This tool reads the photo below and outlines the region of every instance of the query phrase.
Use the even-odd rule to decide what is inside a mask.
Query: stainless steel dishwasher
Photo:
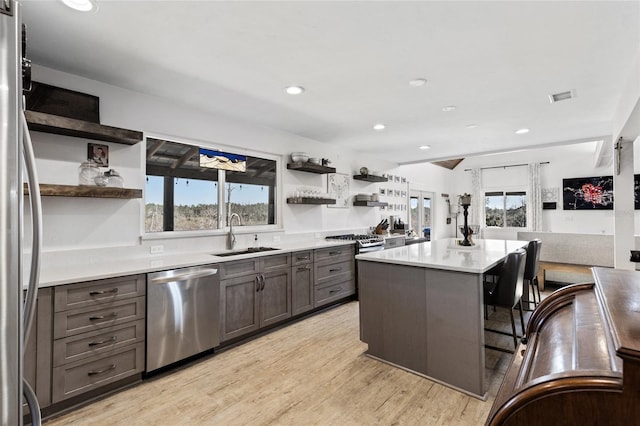
[[[146,371],[149,372],[213,348],[219,345],[219,306],[220,288],[217,266],[204,266],[150,273],[147,277],[147,332]]]

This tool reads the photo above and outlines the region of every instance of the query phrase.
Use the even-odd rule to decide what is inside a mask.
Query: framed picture
[[[109,167],[109,148],[107,145],[91,143],[88,144],[87,160],[95,162],[100,167]]]
[[[401,191],[401,197],[406,197],[406,191]]]
[[[384,188],[380,188],[380,195],[385,195],[385,191],[386,192]]]
[[[599,177],[591,177],[563,179],[563,210],[612,210],[614,198],[613,195],[613,176],[601,176]]]
[[[636,210],[640,209],[640,174],[635,174],[634,177],[634,200],[635,208]]]
[[[401,191],[399,190],[395,190],[395,195],[396,197],[400,197],[401,195]]]
[[[346,174],[332,173],[327,176],[328,193],[330,197],[336,199],[336,204],[330,204],[326,207],[333,208],[349,208],[349,182],[350,176]]]
[[[394,176],[390,174],[388,176],[388,180],[389,182],[393,182],[394,180]]]
[[[395,178],[395,182],[398,183],[400,182],[400,176],[397,176],[396,174]]]
[[[404,177],[401,178],[401,183],[406,183],[407,181],[408,180]]]

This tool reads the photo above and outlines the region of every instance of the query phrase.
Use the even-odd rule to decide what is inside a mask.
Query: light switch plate
[[[152,254],[156,254],[163,253],[164,249],[164,246],[162,245],[152,245],[154,246],[150,246],[150,253]]]

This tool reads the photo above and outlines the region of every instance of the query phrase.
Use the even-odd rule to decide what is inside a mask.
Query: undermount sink
[[[227,252],[216,253],[212,255],[217,256],[223,257],[232,256],[262,252],[269,251],[278,250],[278,248],[268,247],[251,247],[246,249]]]

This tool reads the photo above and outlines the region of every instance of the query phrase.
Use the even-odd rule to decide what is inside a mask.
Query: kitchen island
[[[368,355],[423,376],[484,400],[488,394],[485,378],[483,291],[483,274],[504,260],[507,254],[525,246],[526,241],[492,240],[477,240],[472,247],[459,246],[457,239],[443,239],[381,251],[357,255],[360,308],[360,339],[368,345]]]

